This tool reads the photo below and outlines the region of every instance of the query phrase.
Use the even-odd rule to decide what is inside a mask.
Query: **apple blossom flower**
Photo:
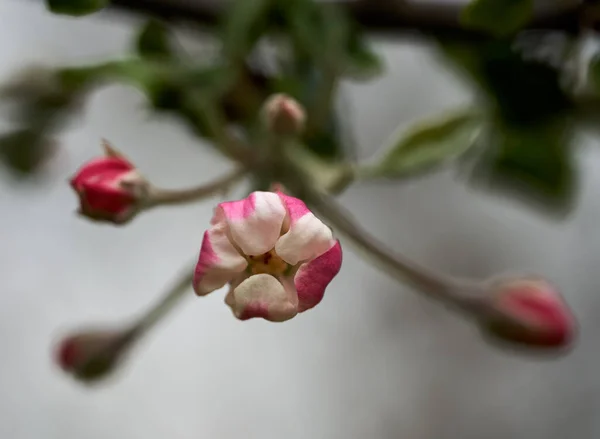
[[[237,318],[243,320],[258,317],[271,321],[281,322],[292,318],[298,313],[313,308],[322,300],[326,287],[340,270],[342,259],[341,243],[332,237],[332,231],[313,214],[300,199],[278,192],[264,192],[256,191],[243,200],[220,203],[216,209],[209,229],[205,232],[193,282],[195,291],[200,297],[229,284],[230,288],[225,300]]]

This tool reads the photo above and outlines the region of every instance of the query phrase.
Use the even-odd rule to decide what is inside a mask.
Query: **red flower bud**
[[[79,213],[91,219],[121,224],[126,222],[134,216],[147,195],[149,185],[132,164],[119,153],[105,143],[106,156],[92,160],[84,165],[70,181],[71,185],[78,195],[80,202],[80,208]]]
[[[66,372],[83,381],[96,381],[108,376],[119,362],[133,338],[133,333],[129,331],[114,331],[93,330],[71,334],[66,337],[59,343],[55,358],[58,365]]]
[[[555,288],[545,280],[537,278],[521,278],[497,281],[492,286],[489,298],[489,311],[482,320],[483,328],[492,335],[502,340],[522,345],[549,348],[561,348],[570,345],[575,338],[576,326],[575,320],[569,308]]]

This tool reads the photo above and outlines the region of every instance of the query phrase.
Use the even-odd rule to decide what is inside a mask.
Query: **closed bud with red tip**
[[[525,277],[523,278],[501,279],[491,284],[486,304],[486,309],[481,320],[482,328],[489,334],[501,340],[524,346],[552,349],[558,349],[568,347],[574,341],[576,334],[576,323],[571,311],[555,287],[543,278]]]
[[[134,334],[130,331],[102,330],[89,330],[74,333],[62,339],[58,345],[55,359],[58,365],[65,371],[81,381],[97,381],[106,377],[111,374],[119,363],[133,338]]]
[[[104,142],[105,156],[94,159],[83,165],[71,180],[71,185],[79,197],[80,205],[79,214],[94,220],[110,222],[116,224],[122,224],[132,219],[147,200],[150,185],[139,173],[133,164],[111,147],[108,143]]]
[[[283,135],[299,135],[303,130],[305,125],[306,117],[305,111],[301,104],[291,97],[284,94],[275,94],[268,98],[263,107],[263,116],[267,129],[274,134]]]

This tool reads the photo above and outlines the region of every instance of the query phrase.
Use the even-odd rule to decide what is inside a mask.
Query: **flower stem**
[[[392,275],[402,281],[407,281],[420,291],[431,297],[446,303],[459,309],[473,313],[479,310],[483,293],[483,286],[478,282],[456,279],[433,271],[414,262],[408,258],[391,250],[384,244],[373,237],[352,219],[351,214],[344,209],[336,200],[312,186],[304,175],[303,170],[298,168],[294,163],[288,160],[286,164],[286,172],[282,173],[285,186],[306,202],[337,230],[348,238],[361,250],[377,261],[377,266],[384,268]]]
[[[192,286],[194,272],[189,268],[182,272],[173,284],[169,287],[158,301],[132,323],[122,326],[117,329],[96,332],[96,338],[101,336],[104,341],[101,346],[97,346],[82,363],[71,367],[78,378],[87,381],[97,380],[105,377],[113,372],[122,354],[131,350],[137,342],[141,340],[149,331],[154,326],[168,314]]]
[[[332,67],[325,70],[322,81],[315,99],[314,105],[310,108],[308,122],[306,129],[309,136],[320,131],[326,126],[330,116],[330,113],[335,101],[335,96],[338,86],[338,77]]]
[[[220,192],[224,192],[233,184],[240,180],[247,173],[246,169],[241,168],[235,170],[213,182],[195,187],[184,189],[176,189],[172,190],[156,188],[151,188],[148,196],[148,200],[145,206],[146,209],[164,205],[183,204],[203,199]]]
[[[135,321],[131,327],[131,331],[136,334],[136,339],[145,334],[164,317],[169,313],[180,300],[190,289],[192,285],[194,273],[192,269],[186,268],[169,287],[154,305],[153,305]]]

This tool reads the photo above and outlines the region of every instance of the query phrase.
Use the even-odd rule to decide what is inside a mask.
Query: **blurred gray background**
[[[600,183],[599,140],[581,134],[582,191],[578,208],[565,222],[554,221],[510,200],[466,187],[449,171],[399,184],[356,185],[341,200],[372,233],[417,260],[456,275],[484,277],[508,270],[532,271],[547,275],[562,288],[579,319],[582,332],[577,348],[567,357],[554,361],[514,355],[486,344],[472,326],[395,282],[358,258],[346,244],[344,265],[319,307],[284,324],[234,320],[220,292],[199,300],[191,295],[136,351],[123,373],[105,386],[86,389],[65,376],[50,362],[53,343],[65,330],[83,323],[111,323],[133,315],[153,301],[181,268],[195,258],[214,202],[156,211],[139,217],[127,228],[100,226],[75,217],[76,198],[65,181],[82,162],[98,154],[100,137],[106,137],[129,156],[155,183],[174,188],[210,180],[229,168],[229,164],[204,148],[178,123],[167,118],[149,119],[142,96],[131,88],[113,86],[100,90],[88,103],[82,118],[60,137],[63,149],[36,184],[17,185],[0,172],[0,437],[8,439],[202,438],[293,439],[506,439],[600,438],[599,320],[600,200],[596,188]],[[404,125],[471,99],[464,85],[442,68],[428,46],[399,40],[377,43],[387,63],[387,75],[370,84],[349,86],[361,158],[370,157],[398,124]],[[52,65],[93,62],[126,53],[135,22],[104,14],[79,20],[51,16],[38,1],[0,0],[0,81],[31,62]]]

